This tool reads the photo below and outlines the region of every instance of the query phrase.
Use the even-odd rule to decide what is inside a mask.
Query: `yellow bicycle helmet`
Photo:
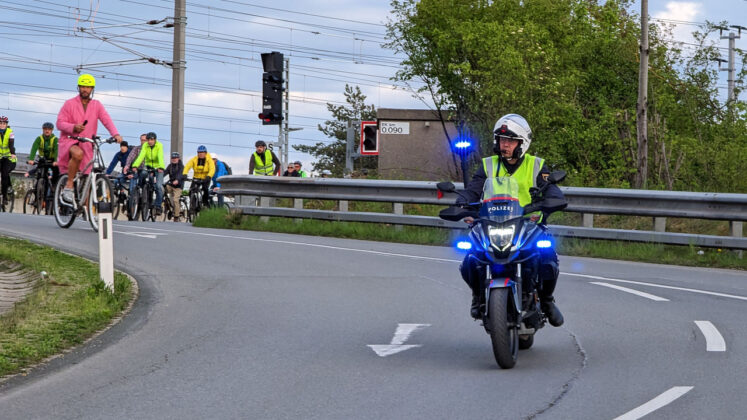
[[[81,74],[78,79],[78,86],[96,87],[95,86],[95,79],[92,75],[88,74]]]

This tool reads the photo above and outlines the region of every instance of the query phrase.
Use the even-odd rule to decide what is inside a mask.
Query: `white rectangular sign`
[[[379,130],[380,134],[388,134],[405,135],[409,135],[410,122],[395,122],[379,121]]]

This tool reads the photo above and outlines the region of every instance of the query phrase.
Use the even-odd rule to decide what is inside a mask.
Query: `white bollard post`
[[[100,202],[98,205],[98,220],[99,252],[100,278],[105,284],[112,293],[114,290],[113,255],[113,235],[112,220],[111,203],[107,202]]]

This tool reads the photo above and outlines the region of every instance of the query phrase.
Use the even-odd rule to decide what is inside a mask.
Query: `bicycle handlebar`
[[[89,138],[77,136],[68,136],[68,138],[69,138],[80,141],[92,143],[102,140],[100,136],[92,136],[92,138]],[[116,142],[116,138],[114,137],[110,137],[103,141],[103,143],[105,143],[110,144]]]

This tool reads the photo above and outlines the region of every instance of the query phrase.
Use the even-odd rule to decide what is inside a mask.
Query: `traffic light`
[[[379,155],[378,138],[378,129],[376,121],[361,121],[360,153],[362,155]]]
[[[262,79],[263,81],[263,92],[262,111],[258,116],[262,121],[262,125],[279,125],[283,118],[283,93],[284,89],[283,70],[283,53],[275,52],[261,54],[264,71]]]

